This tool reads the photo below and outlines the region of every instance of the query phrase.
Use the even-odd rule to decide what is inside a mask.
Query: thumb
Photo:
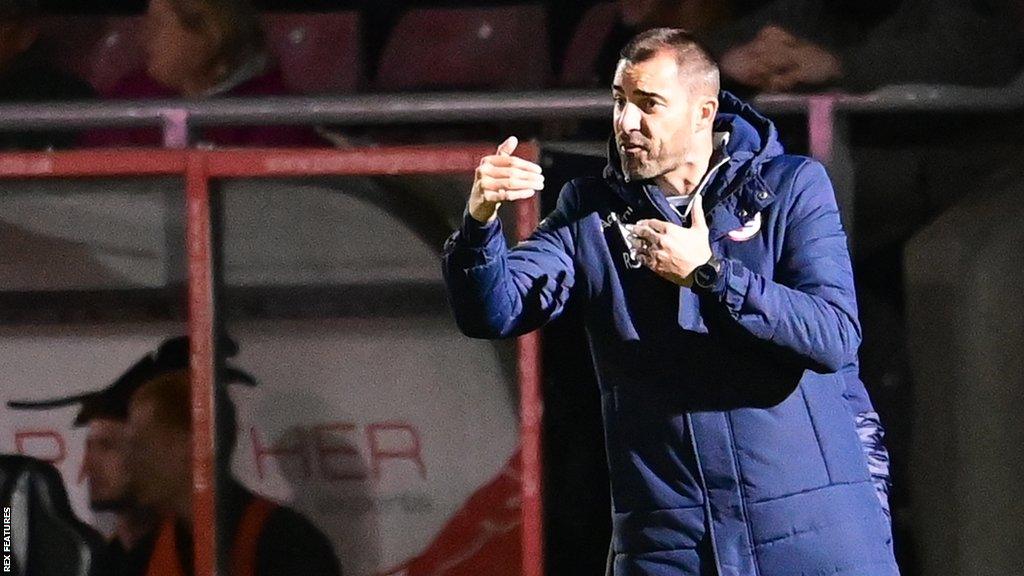
[[[518,144],[518,140],[515,136],[511,136],[499,145],[497,151],[498,155],[506,156],[510,156],[515,150]]]
[[[691,224],[690,228],[707,229],[707,225],[702,203],[702,194],[699,193],[695,194],[691,204]]]

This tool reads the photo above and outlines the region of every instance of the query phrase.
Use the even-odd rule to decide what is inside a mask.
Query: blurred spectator
[[[155,528],[152,511],[136,505],[128,489],[128,472],[125,460],[126,424],[122,418],[98,417],[88,423],[89,430],[83,460],[82,472],[89,482],[90,507],[97,512],[112,512],[115,518],[114,532],[97,561],[97,575],[121,573],[121,569],[132,566],[144,566],[148,555],[141,543],[151,536]]]
[[[133,478],[132,484],[140,504],[154,507],[164,519],[154,540],[146,575],[186,576],[193,571],[192,496],[191,462],[192,456],[191,427],[191,398],[188,370],[181,370],[165,374],[144,384],[134,396],[129,407],[128,428],[129,444],[128,459]],[[231,573],[241,576],[337,576],[340,570],[330,542],[315,526],[297,512],[253,494],[232,478],[226,489],[218,492],[218,512],[227,531],[221,539],[231,565]],[[223,441],[230,447],[234,446],[236,428],[233,407],[225,400],[219,416],[225,420],[223,428],[230,436]],[[220,466],[223,473],[228,474],[227,458]]]
[[[718,37],[709,37],[708,42],[719,55],[723,72],[734,82],[763,91],[783,92],[801,89],[841,88],[853,91],[866,91],[889,85],[915,83],[931,84],[1002,85],[1014,76],[1020,63],[1021,51],[1021,34],[1015,14],[1014,0],[902,0],[893,14],[879,21],[874,18],[848,18],[843,9],[848,2],[828,3],[818,0],[779,0],[726,26]]]
[[[96,512],[109,512],[115,516],[114,533],[97,560],[96,576],[142,573],[149,560],[150,546],[143,544],[152,539],[156,527],[152,509],[140,506],[130,485],[131,474],[126,460],[127,444],[126,423],[129,404],[136,391],[145,383],[166,373],[181,370],[188,366],[188,341],[184,337],[165,341],[154,353],[146,354],[107,387],[96,391],[47,400],[7,402],[11,408],[36,410],[57,408],[78,404],[80,409],[73,423],[75,427],[88,426],[88,431],[80,474],[87,480],[90,508]],[[229,368],[224,376],[226,380],[256,383],[248,374]]]
[[[866,91],[887,85],[913,83],[980,85],[1003,85],[1016,73],[1023,53],[1017,0],[903,0],[899,2],[838,0],[776,0],[759,3],[741,0],[714,2],[706,0],[619,0],[621,22],[596,66],[604,70],[613,70],[619,47],[636,32],[656,27],[680,27],[689,29],[707,45],[720,61],[726,87],[744,93],[763,91],[778,92],[836,87],[851,91]]]
[[[88,482],[89,507],[96,512],[111,512],[115,518],[115,532],[97,561],[100,566],[125,566],[137,555],[136,544],[153,531],[152,512],[136,507],[128,486],[129,476],[125,460],[125,424],[129,399],[136,389],[159,368],[159,354],[156,361],[148,354],[106,388],[88,393],[41,401],[12,401],[7,403],[13,409],[50,409],[77,404],[81,407],[74,421],[74,427],[86,426],[88,430],[83,459],[81,474]]]
[[[0,0],[0,103],[63,101],[93,97],[92,89],[84,82],[56,68],[47,58],[38,41],[37,6],[35,0]],[[74,144],[76,136],[70,132],[36,132],[0,133],[0,150],[64,148]]]
[[[221,96],[258,97],[286,95],[287,90],[281,73],[268,56],[257,12],[247,0],[150,0],[145,16],[146,70],[124,78],[107,97],[113,99],[208,98]],[[200,143],[221,146],[273,146],[290,147],[325,145],[312,128],[275,126],[271,127],[224,126],[202,129]],[[159,146],[162,140],[159,129],[124,129],[120,130],[99,130],[88,134],[87,143],[92,146]]]

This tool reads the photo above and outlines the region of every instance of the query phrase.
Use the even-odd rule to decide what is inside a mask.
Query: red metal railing
[[[193,469],[195,568],[197,576],[218,575],[216,531],[215,411],[214,407],[216,298],[213,221],[210,189],[212,180],[231,178],[262,178],[292,176],[369,176],[411,174],[470,174],[477,166],[481,157],[493,153],[493,146],[483,144],[338,150],[144,150],[138,149],[44,153],[0,153],[0,178],[36,179],[159,176],[181,175],[185,177],[186,240],[189,296],[188,317],[191,348],[193,431]],[[543,575],[543,543],[540,442],[542,407],[540,388],[541,370],[540,335],[536,332],[519,338],[516,348],[520,399],[520,435],[522,459],[522,543],[524,576]],[[539,198],[531,202],[513,203],[518,237],[526,237],[539,220]],[[539,149],[535,143],[524,143],[515,154],[532,161],[538,160]]]

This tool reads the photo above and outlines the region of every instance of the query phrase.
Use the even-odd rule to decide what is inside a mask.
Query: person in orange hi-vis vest
[[[130,474],[126,460],[127,444],[126,431],[129,405],[134,394],[143,385],[165,374],[186,369],[189,365],[189,341],[186,336],[168,338],[154,350],[147,352],[106,387],[96,390],[74,393],[57,398],[7,401],[7,406],[17,410],[49,410],[78,405],[79,411],[72,425],[87,428],[87,433],[79,479],[87,480],[89,505],[93,511],[113,514],[115,523],[113,532],[95,560],[93,569],[96,576],[117,576],[143,573],[148,563],[157,527],[153,511],[139,506],[129,482]],[[227,364],[222,371],[220,381],[224,384],[256,385],[256,381],[249,373]],[[219,351],[226,357],[233,357],[238,351],[236,343],[225,336],[218,344]]]
[[[190,383],[187,369],[164,374],[144,384],[134,395],[129,407],[127,433],[128,443],[127,457],[133,490],[139,503],[158,511],[162,519],[150,545],[152,551],[144,570],[137,576],[193,576],[192,494],[191,467],[191,422]],[[224,516],[225,536],[220,539],[228,548],[229,576],[340,576],[341,572],[330,542],[312,523],[295,511],[254,494],[233,479],[218,495],[218,513]],[[233,406],[226,400],[218,417],[226,419],[227,445],[234,446],[235,423]],[[230,469],[221,462],[222,470]]]

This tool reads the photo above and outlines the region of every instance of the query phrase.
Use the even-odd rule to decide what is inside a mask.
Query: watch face
[[[695,271],[694,279],[697,285],[703,288],[708,288],[714,285],[717,279],[717,273],[714,267],[707,264],[705,264],[698,267]]]

